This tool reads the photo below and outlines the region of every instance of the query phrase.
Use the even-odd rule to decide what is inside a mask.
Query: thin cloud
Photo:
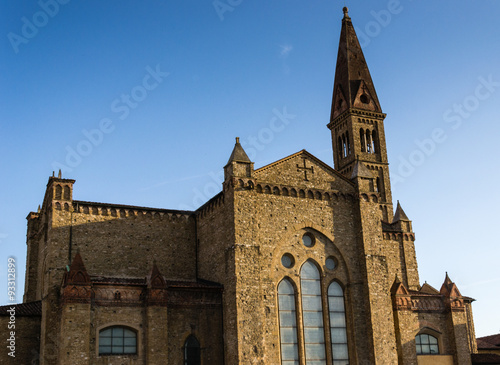
[[[280,55],[283,57],[288,57],[288,56],[293,49],[293,46],[291,45],[280,45]]]

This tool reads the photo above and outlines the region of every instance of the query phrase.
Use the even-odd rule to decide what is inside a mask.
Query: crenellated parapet
[[[193,212],[189,211],[173,210],[122,205],[92,202],[80,201],[74,200],[72,206],[73,212],[78,213],[104,217],[107,216],[117,218],[146,218],[158,220],[164,220],[173,222],[178,221],[187,221],[192,216]]]

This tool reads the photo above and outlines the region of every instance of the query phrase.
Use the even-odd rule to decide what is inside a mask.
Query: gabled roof
[[[273,168],[289,160],[302,155],[303,156],[308,158],[322,167],[327,171],[342,180],[349,183],[350,185],[354,186],[354,183],[336,170],[313,155],[304,149],[300,151],[288,156],[255,170],[255,175],[262,171]]]
[[[430,285],[426,282],[424,284],[419,291],[419,293],[426,294],[437,295],[435,294],[439,295],[440,293],[439,291]]]

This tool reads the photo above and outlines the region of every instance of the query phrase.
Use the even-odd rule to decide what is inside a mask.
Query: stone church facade
[[[1,364],[135,364],[215,365],[256,364],[266,365],[427,364],[471,364],[471,354],[477,352],[470,298],[463,296],[447,275],[440,291],[426,284],[420,286],[412,225],[399,203],[393,205],[384,129],[384,117],[368,68],[350,18],[345,7],[335,76],[330,123],[335,169],[303,150],[256,170],[238,141],[224,169],[225,178],[222,191],[194,212],[80,201],[73,198],[75,180],[50,176],[41,209],[28,215],[26,280],[24,302],[15,306],[17,322],[17,359],[9,358],[4,350],[0,355]],[[8,306],[0,308],[2,333],[6,327]]]

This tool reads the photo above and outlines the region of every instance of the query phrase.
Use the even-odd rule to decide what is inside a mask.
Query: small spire
[[[62,176],[61,169],[59,169],[58,174],[58,175],[59,180]]]
[[[55,171],[53,171],[52,176],[53,177],[55,177]]]
[[[235,146],[229,159],[228,164],[233,161],[250,163],[251,162],[248,156],[241,145],[239,141],[239,137],[236,137],[236,141]]]
[[[38,206],[37,213],[40,213],[41,212],[41,208],[39,204]]]
[[[447,271],[446,273],[445,279],[444,283],[447,284],[452,284],[452,282],[448,275]]]
[[[393,222],[401,221],[402,220],[409,221],[409,219],[402,208],[398,199],[397,204],[397,206],[395,214],[393,220]]]

